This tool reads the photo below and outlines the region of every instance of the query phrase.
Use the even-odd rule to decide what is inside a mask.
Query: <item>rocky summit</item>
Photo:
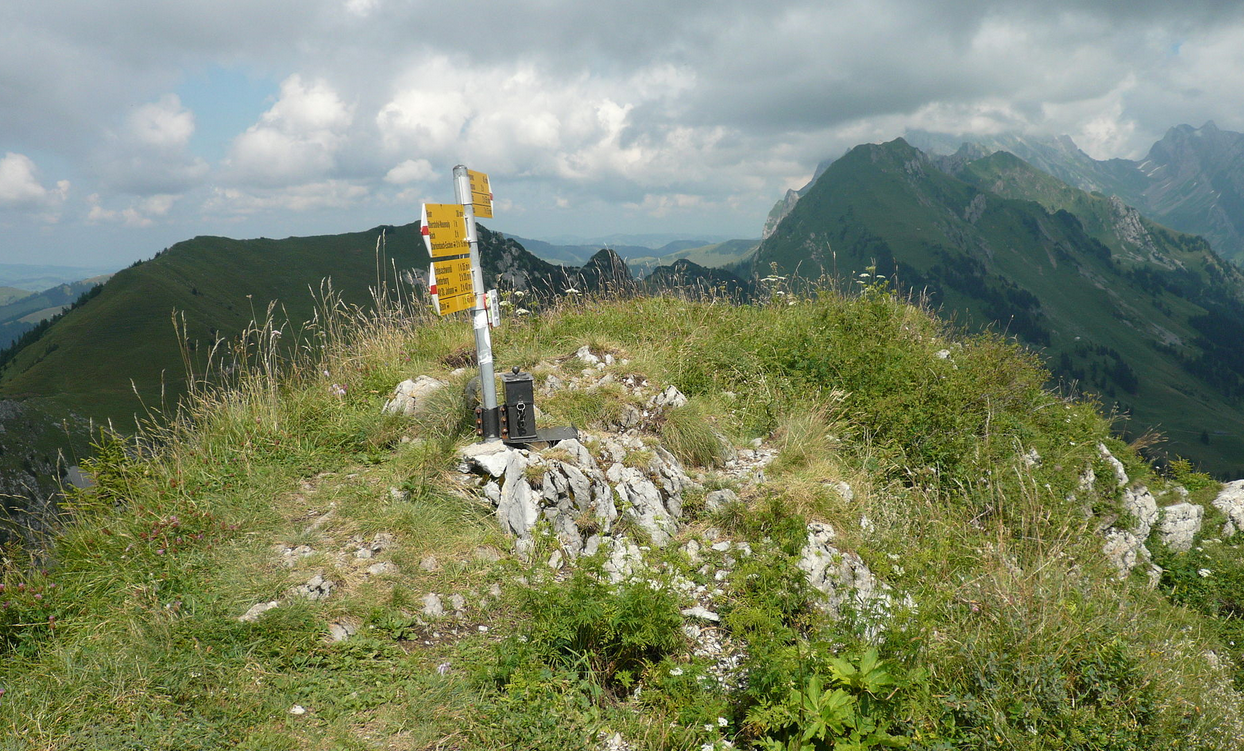
[[[538,427],[576,426],[577,439],[509,446],[475,438],[464,322],[384,315],[326,345],[319,360],[285,370],[245,370],[232,388],[203,394],[192,417],[136,442],[114,435],[84,467],[96,484],[74,492],[56,528],[27,549],[11,549],[0,576],[0,732],[14,747],[187,748],[317,746],[626,749],[790,748],[812,738],[826,747],[1234,749],[1244,734],[1244,650],[1232,608],[1244,579],[1244,494],[1178,461],[1157,469],[1115,436],[1093,406],[1046,389],[1047,373],[1016,343],[957,332],[880,284],[854,292],[787,293],[748,307],[705,298],[574,299],[510,320],[494,331],[495,361],[531,373]]]

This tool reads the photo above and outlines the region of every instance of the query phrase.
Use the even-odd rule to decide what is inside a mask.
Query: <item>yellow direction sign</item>
[[[457,204],[424,204],[421,231],[431,257],[456,256],[468,254],[471,250],[468,242],[464,206]]]
[[[431,292],[436,296],[439,313],[445,315],[474,307],[475,298],[470,258],[457,258],[459,259],[433,260]]]
[[[478,218],[493,218],[492,206],[493,200],[488,177],[486,173],[467,170],[467,172],[475,215]]]

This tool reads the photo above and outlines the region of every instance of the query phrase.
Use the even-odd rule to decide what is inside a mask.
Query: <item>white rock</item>
[[[491,502],[494,507],[500,503],[501,497],[501,487],[495,481],[489,480],[483,487],[483,495]]]
[[[326,579],[321,575],[317,574],[304,584],[297,587],[293,590],[294,594],[308,599],[314,601],[325,599],[330,596],[337,583]]]
[[[1119,488],[1128,485],[1129,479],[1123,464],[1111,453],[1104,443],[1098,443],[1097,447],[1100,454],[1114,470]]]
[[[415,379],[402,381],[394,390],[393,395],[382,408],[382,414],[395,414],[412,415],[416,413],[418,402],[446,385],[445,383],[426,375],[420,375]]]
[[[294,704],[288,711],[289,714],[296,716],[306,715],[307,711],[302,705]]]
[[[854,492],[850,485],[844,481],[830,482],[830,486],[834,488],[845,502],[850,503],[854,500]]]
[[[515,451],[510,453],[501,492],[501,500],[497,507],[498,518],[504,531],[519,538],[528,538],[538,519],[539,511],[537,498],[526,478],[526,472],[528,461],[521,451]]]
[[[435,593],[429,593],[422,598],[423,605],[422,612],[425,616],[436,618],[440,617],[444,615],[444,606],[441,597]]]
[[[243,615],[237,619],[241,622],[255,622],[266,612],[281,605],[280,601],[276,600],[262,603],[258,603],[250,607]]]
[[[675,408],[683,406],[688,403],[688,398],[674,386],[670,385],[665,388],[662,392],[652,397],[648,403],[648,407],[657,409],[670,408]]]
[[[329,625],[329,638],[331,642],[339,642],[344,641],[355,634],[356,630],[354,626],[345,622],[336,622]]]
[[[662,500],[660,491],[644,474],[633,468],[615,465],[610,469],[620,468],[617,473],[619,480],[615,488],[621,506],[626,509],[626,513],[649,535],[653,543],[659,547],[663,547],[677,531],[677,522],[669,512]]]
[[[462,594],[456,593],[449,597],[449,603],[451,608],[455,611],[462,611],[466,605],[466,599]]]
[[[493,478],[499,478],[503,476],[512,454],[518,451],[507,446],[500,439],[481,443],[470,444],[459,451],[459,455],[472,471],[479,471]]]
[[[390,562],[382,561],[383,562],[378,562],[368,567],[367,572],[371,575],[376,576],[396,572],[396,566]]]
[[[720,618],[718,614],[700,605],[698,605],[681,610],[681,614],[687,617],[696,618],[713,622],[719,622]]]
[[[1120,578],[1124,578],[1142,560],[1148,561],[1151,555],[1141,539],[1131,532],[1112,528],[1106,534],[1106,540],[1103,546],[1103,552],[1110,561],[1118,569]]]
[[[501,560],[501,555],[499,551],[490,546],[478,546],[473,553],[473,556],[476,561],[483,563],[494,563]]]
[[[1202,506],[1185,502],[1168,506],[1162,509],[1159,530],[1160,539],[1169,549],[1186,553],[1191,547],[1196,534],[1200,532],[1204,511]]]
[[[609,556],[602,567],[612,584],[617,584],[636,575],[643,567],[642,551],[633,542],[625,538],[610,538],[609,543],[610,547]]]
[[[585,364],[594,366],[600,363],[602,361],[598,357],[591,352],[588,345],[584,345],[576,351],[575,356]]]
[[[704,509],[709,512],[715,512],[727,505],[738,501],[738,495],[733,490],[727,489],[723,489],[710,492],[705,496]]]
[[[1135,522],[1131,530],[1134,535],[1143,542],[1149,535],[1158,518],[1158,509],[1156,500],[1145,485],[1134,488],[1129,488],[1123,492],[1122,503],[1123,509],[1134,516]]]
[[[1222,532],[1223,537],[1230,537],[1240,530],[1244,530],[1244,480],[1236,480],[1225,484],[1212,502],[1213,506],[1227,516],[1227,521],[1224,525]]]
[[[439,570],[439,563],[437,559],[434,555],[429,555],[422,558],[420,563],[420,567],[423,571],[432,572]]]
[[[798,566],[805,574],[809,585],[826,595],[822,607],[837,617],[844,605],[852,605],[871,615],[882,616],[889,611],[892,601],[886,586],[878,582],[861,558],[856,553],[842,552],[830,544],[837,535],[829,524],[814,522],[808,524],[807,541],[801,551]],[[875,624],[867,629],[871,635],[878,630],[880,624]]]

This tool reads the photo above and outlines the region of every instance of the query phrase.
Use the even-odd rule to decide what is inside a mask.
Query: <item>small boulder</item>
[[[1201,529],[1204,510],[1202,506],[1184,502],[1165,507],[1162,511],[1158,530],[1161,541],[1172,550],[1183,552],[1190,550],[1195,537]]]
[[[1227,520],[1222,530],[1222,537],[1229,537],[1244,529],[1244,480],[1236,480],[1225,484],[1212,502],[1213,506],[1227,516]]]
[[[299,586],[294,589],[294,594],[308,599],[314,601],[322,600],[328,598],[336,587],[336,583],[330,580],[326,579],[318,573],[304,584]]]
[[[439,618],[445,614],[444,605],[440,596],[435,593],[429,593],[422,598],[423,605],[422,610],[423,615],[432,618]]]
[[[704,507],[707,512],[715,512],[724,507],[739,500],[737,493],[729,489],[722,489],[710,492],[705,496]]]
[[[329,640],[332,642],[339,642],[344,641],[356,633],[356,628],[351,624],[345,621],[330,623],[329,630]]]
[[[415,415],[418,402],[446,385],[445,383],[428,375],[420,375],[415,380],[407,379],[396,386],[392,396],[382,408],[382,414]]]
[[[487,442],[470,444],[459,451],[459,455],[467,466],[467,472],[473,471],[485,474],[492,478],[501,478],[504,474],[511,457],[518,450],[509,448],[501,439]]]
[[[1131,531],[1142,542],[1148,538],[1153,526],[1157,523],[1159,514],[1156,500],[1146,486],[1140,486],[1136,488],[1129,488],[1123,492],[1122,503],[1124,510],[1131,514],[1135,520]]]
[[[656,409],[675,408],[683,406],[688,403],[688,398],[674,386],[670,385],[665,388],[662,392],[652,397],[648,403],[648,407]]]
[[[1150,559],[1150,554],[1140,538],[1130,532],[1112,528],[1107,532],[1103,552],[1110,561],[1118,570],[1120,579],[1126,577],[1137,564]]]
[[[250,607],[243,615],[237,619],[241,622],[251,623],[255,622],[267,611],[280,606],[280,601],[275,600],[267,602],[258,603]]]

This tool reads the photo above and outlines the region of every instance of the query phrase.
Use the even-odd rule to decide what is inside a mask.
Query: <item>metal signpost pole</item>
[[[482,417],[483,439],[489,441],[500,438],[500,418],[496,390],[488,315],[485,303],[486,293],[483,281],[473,203],[467,168],[463,165],[456,165],[453,170],[456,202],[463,204],[466,216],[467,234],[470,250],[471,268],[475,297],[472,315],[481,383]]]

